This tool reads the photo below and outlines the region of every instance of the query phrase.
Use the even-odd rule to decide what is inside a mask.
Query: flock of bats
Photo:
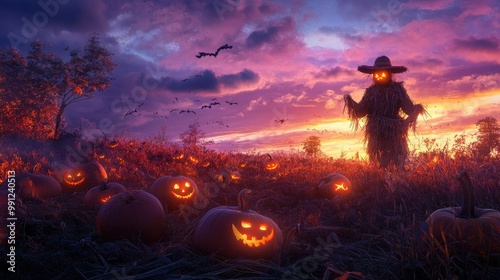
[[[227,45],[229,44],[224,44],[217,49],[214,53],[199,52],[199,54],[195,57],[200,58],[207,56],[217,57],[220,51],[227,49],[232,49],[233,46]],[[216,98],[212,98],[210,103],[208,105],[204,105],[199,109],[212,109],[212,106],[222,105]],[[196,115],[197,114],[194,110],[186,109],[173,109],[169,112],[171,113],[179,111],[179,114],[192,114]],[[137,110],[138,109],[134,109],[126,113],[124,117],[138,113],[137,116],[141,116],[140,115]],[[317,132],[319,134],[330,133],[328,130],[307,129]],[[275,122],[277,124],[283,124],[288,119],[276,119]],[[215,122],[220,126],[224,127],[229,127],[228,125],[221,122]],[[168,117],[161,115],[157,112],[153,112],[154,115],[168,119]],[[238,105],[237,102],[224,101],[229,105]],[[142,107],[145,103],[140,103],[137,108]],[[176,96],[173,104],[179,101]],[[322,117],[315,114],[313,115],[316,117]],[[182,80],[183,82],[188,80],[188,78]],[[201,75],[196,75],[196,77],[201,77]],[[199,101],[198,99],[194,101]]]

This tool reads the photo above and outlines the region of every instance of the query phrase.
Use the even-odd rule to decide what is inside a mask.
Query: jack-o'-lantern
[[[202,165],[205,169],[206,168],[213,166],[212,165],[211,161],[207,160],[203,162]]]
[[[141,190],[130,190],[113,196],[101,207],[97,215],[96,224],[97,233],[102,239],[110,241],[124,239],[139,239],[146,244],[152,244],[160,239],[166,229],[165,214],[163,207],[156,197],[149,193]]]
[[[240,162],[239,165],[240,168],[245,168],[247,165],[247,163],[245,162]]]
[[[345,195],[350,193],[352,187],[351,183],[349,179],[343,175],[338,173],[333,173],[335,174],[330,174],[320,180],[317,188],[318,192],[322,197],[327,198],[332,198],[338,195]]]
[[[193,164],[195,165],[199,163],[199,159],[197,157],[193,156],[188,156],[189,161]]]
[[[241,175],[240,173],[236,171],[232,171],[230,174],[231,181],[237,182],[241,179]]]
[[[462,207],[451,207],[439,209],[433,212],[426,221],[428,229],[429,244],[435,244],[435,242],[452,254],[459,253],[472,253],[483,257],[487,257],[491,254],[500,254],[500,212],[494,209],[489,209],[479,208],[474,206],[474,189],[470,177],[464,169],[459,175],[458,179],[463,191],[463,203]]]
[[[273,159],[271,155],[269,154],[267,154],[269,158],[264,163],[264,168],[268,171],[272,171],[277,170],[279,166],[279,162],[277,160]]]
[[[103,182],[102,184],[94,187],[89,190],[86,194],[84,198],[84,205],[88,208],[94,209],[98,209],[105,203],[113,196],[126,191],[126,188],[122,185],[118,183],[113,182],[109,183]]]
[[[390,83],[390,82],[392,79],[392,75],[390,71],[384,70],[378,70],[373,73],[373,80],[376,84],[383,85]]]
[[[118,141],[114,140],[113,140],[109,142],[109,146],[110,148],[114,148],[118,147]]]
[[[63,181],[66,187],[70,189],[90,188],[108,180],[107,174],[105,170],[101,164],[97,162],[90,162],[63,173]]]
[[[206,213],[199,221],[194,231],[192,240],[194,247],[204,253],[211,254],[215,253],[225,257],[234,258],[241,257],[255,259],[272,259],[282,245],[283,239],[281,231],[276,223],[270,218],[249,209],[246,197],[250,190],[244,188],[238,195],[238,207],[225,206],[221,206],[213,208]]]
[[[192,202],[198,190],[196,183],[189,178],[184,176],[163,176],[155,181],[151,187],[150,191],[154,196],[158,198],[166,210],[177,210],[181,204],[188,204]]]
[[[181,161],[180,160],[184,159],[185,156],[184,153],[175,153],[172,158],[175,160]]]

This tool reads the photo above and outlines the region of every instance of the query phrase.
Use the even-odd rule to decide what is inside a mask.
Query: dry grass
[[[493,258],[486,260],[470,255],[452,255],[444,248],[423,242],[422,223],[430,213],[440,208],[460,205],[462,196],[455,175],[465,166],[472,175],[476,190],[476,202],[479,207],[500,209],[499,160],[480,163],[470,160],[458,162],[450,159],[441,159],[437,162],[428,162],[421,159],[413,159],[406,171],[382,171],[364,162],[342,159],[307,159],[297,154],[276,153],[272,156],[282,165],[277,172],[266,173],[260,166],[266,155],[225,154],[210,152],[204,155],[195,150],[184,151],[202,160],[210,160],[214,163],[208,168],[192,164],[188,160],[176,161],[170,158],[178,150],[149,142],[143,143],[119,139],[119,146],[113,149],[103,144],[95,145],[94,152],[88,155],[88,160],[98,160],[107,170],[111,181],[118,181],[130,189],[146,189],[158,177],[169,174],[182,174],[191,176],[205,195],[193,208],[194,212],[187,217],[178,210],[167,214],[167,229],[159,243],[149,247],[136,240],[104,242],[97,236],[95,228],[96,211],[86,210],[83,206],[84,190],[64,193],[59,197],[45,201],[24,201],[16,210],[18,221],[16,254],[18,274],[22,279],[289,279],[498,279],[500,264]],[[239,259],[234,260],[202,255],[190,247],[190,234],[197,220],[211,208],[220,205],[236,205],[237,192],[245,187],[253,190],[249,198],[250,208],[274,219],[282,230],[286,240],[281,252],[272,261]],[[7,170],[28,171],[37,163],[42,163],[41,173],[50,173],[50,163],[64,158],[64,153],[41,146],[29,151],[3,145],[0,176],[5,179]],[[349,195],[328,200],[313,196],[306,197],[303,191],[315,186],[324,175],[337,171],[351,179],[353,190]],[[240,171],[241,181],[228,184],[216,180],[218,174],[225,169]],[[6,249],[2,247],[0,261],[5,265]],[[245,168],[238,167],[242,160],[248,164]],[[97,151],[106,156],[99,159]]]

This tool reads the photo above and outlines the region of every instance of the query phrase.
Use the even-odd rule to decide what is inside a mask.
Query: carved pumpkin
[[[63,180],[65,184],[69,189],[90,188],[108,180],[107,174],[105,170],[100,163],[96,162],[89,162],[71,170],[67,172],[63,173]]]
[[[25,199],[35,198],[42,199],[46,199],[60,195],[62,192],[62,188],[60,183],[54,178],[50,176],[37,174],[27,173],[20,173],[15,176],[16,180],[15,192],[22,198]],[[8,185],[6,180],[2,185],[0,189],[7,190]]]
[[[188,204],[192,202],[198,190],[196,183],[189,178],[184,176],[163,176],[155,181],[151,187],[150,191],[163,205],[165,209],[172,210],[177,210],[181,204]]]
[[[166,229],[165,214],[164,210],[159,200],[154,196],[146,191],[138,190],[131,190],[116,195],[110,198],[100,209],[97,216],[96,225],[97,233],[102,239],[110,241],[124,239],[133,239],[138,238],[146,244],[152,244],[161,238]]]
[[[180,160],[184,159],[185,156],[184,153],[182,153],[178,152],[180,153],[175,153],[172,158],[175,160],[181,161]]]
[[[189,161],[194,165],[198,164],[199,163],[199,159],[197,157],[193,156],[188,156]]]
[[[126,189],[122,184],[112,182],[110,183],[103,182],[102,184],[94,187],[89,190],[86,194],[84,198],[84,205],[88,208],[94,209],[98,209],[112,197],[115,195],[126,191]]]
[[[279,162],[277,160],[273,159],[271,155],[269,154],[267,154],[269,158],[264,163],[264,168],[269,171],[273,171],[278,169],[279,166]]]
[[[500,212],[493,209],[476,208],[474,205],[474,190],[469,176],[465,170],[459,174],[458,179],[463,190],[464,196],[462,207],[452,207],[439,209],[432,213],[426,221],[429,228],[429,236],[432,242],[437,241],[442,247],[447,246],[451,252],[470,252],[485,257],[490,254],[500,254]]]
[[[373,73],[373,82],[379,85],[386,85],[390,83],[392,79],[392,74],[390,71],[384,70],[378,70]]]
[[[347,194],[351,192],[351,183],[349,179],[343,175],[338,173],[333,173],[335,174],[330,174],[320,180],[317,188],[320,195],[325,198],[332,198],[338,195],[343,195]]]
[[[236,171],[232,171],[230,174],[231,181],[237,182],[241,179],[241,175],[240,173]]]
[[[259,258],[268,259],[272,259],[282,245],[283,239],[281,231],[277,225],[273,220],[254,211],[248,209],[248,204],[245,196],[251,191],[244,188],[238,195],[238,207],[224,206],[216,207],[208,211],[199,221],[194,231],[192,240],[193,246],[204,253],[211,254],[215,253],[225,257],[234,258],[242,257],[255,259]]]
[[[118,142],[116,140],[112,140],[111,142],[110,140],[109,146],[110,148],[114,148],[118,147]]]

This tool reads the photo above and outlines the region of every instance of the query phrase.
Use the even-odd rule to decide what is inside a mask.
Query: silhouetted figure
[[[367,145],[367,152],[371,161],[379,163],[380,167],[387,167],[391,162],[398,167],[402,167],[404,164],[409,152],[407,143],[408,137],[408,131],[411,126],[415,132],[416,126],[417,116],[426,112],[421,104],[414,104],[408,95],[403,85],[403,82],[397,82],[392,79],[393,74],[402,73],[408,70],[403,66],[392,66],[390,60],[387,56],[380,56],[375,61],[374,66],[369,66],[363,65],[358,67],[358,71],[373,75],[373,84],[365,90],[363,97],[359,103],[355,102],[349,94],[344,96],[345,105],[350,119],[354,124],[357,130],[359,119],[366,116],[365,135],[364,140]],[[405,120],[403,116],[404,113],[408,116]]]

